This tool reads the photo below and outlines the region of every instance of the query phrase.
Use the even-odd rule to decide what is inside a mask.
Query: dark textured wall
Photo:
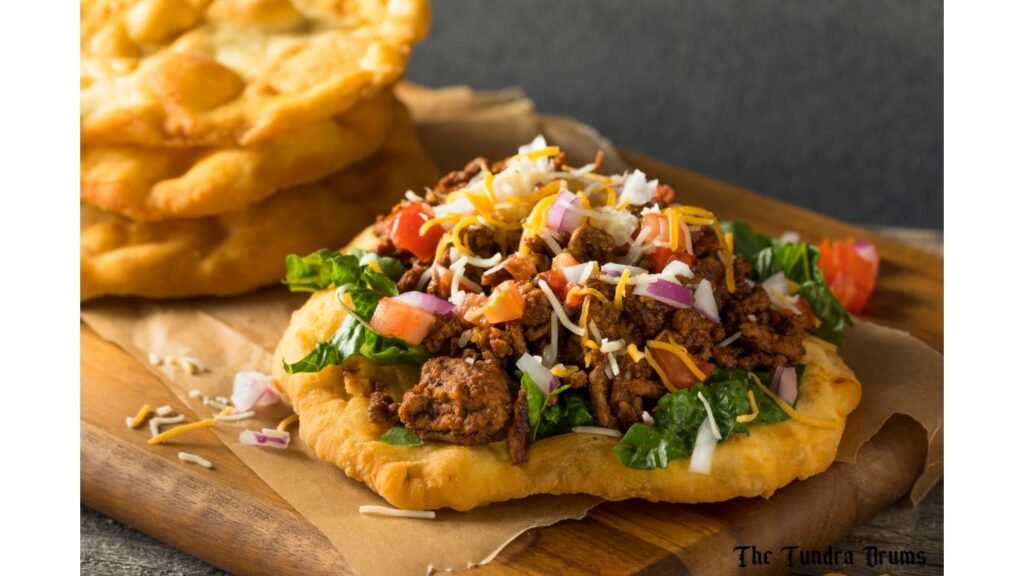
[[[574,116],[594,126],[619,145],[856,223],[942,227],[942,6],[939,0],[870,0],[503,1],[435,0],[435,20],[431,36],[417,50],[407,77],[430,86],[464,83],[483,90],[521,85],[542,112]]]

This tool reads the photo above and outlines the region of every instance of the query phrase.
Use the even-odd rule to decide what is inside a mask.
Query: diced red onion
[[[264,429],[262,433],[250,430],[242,431],[239,437],[240,442],[247,445],[264,446],[282,449],[288,448],[290,440],[290,434],[286,432],[279,432],[269,429]]]
[[[641,274],[647,273],[646,269],[640,267],[614,263],[607,263],[601,266],[601,271],[610,276],[616,277],[620,277],[625,270],[629,270],[631,276],[635,277]]]
[[[870,242],[862,240],[858,240],[853,243],[853,249],[864,259],[869,262],[876,262],[878,259],[877,248]]]
[[[582,215],[578,212],[569,208],[572,207],[580,207],[582,203],[580,199],[569,191],[561,190],[549,210],[546,224],[548,228],[557,232],[571,232],[578,228],[582,220]]]
[[[707,279],[702,279],[698,285],[694,293],[694,308],[708,319],[720,324],[721,322],[717,305],[711,284]]]
[[[270,405],[279,401],[280,397],[273,388],[272,378],[268,375],[255,371],[244,371],[236,373],[231,399],[233,405],[240,412],[247,411],[254,407]]]
[[[454,310],[455,306],[448,302],[436,296],[427,293],[415,291],[410,291],[397,295],[394,299],[437,315],[444,315],[449,313]]]
[[[688,307],[692,304],[693,294],[689,288],[667,280],[658,278],[656,281],[644,284],[639,284],[633,293],[634,295],[645,296],[672,306],[679,308],[684,308]]]
[[[539,360],[527,353],[519,358],[516,362],[516,366],[530,377],[531,379],[545,395],[556,389],[560,385],[559,381]]]
[[[591,261],[584,263],[560,268],[568,283],[573,284],[582,284],[582,279],[587,270],[592,269],[596,266],[596,262]]]
[[[789,404],[793,405],[797,397],[798,388],[797,385],[797,373],[795,367],[778,367],[773,378],[771,389],[781,398]]]

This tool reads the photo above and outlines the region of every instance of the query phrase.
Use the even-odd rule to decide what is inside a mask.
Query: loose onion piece
[[[692,303],[693,295],[690,289],[673,282],[660,278],[653,282],[638,285],[633,294],[648,297],[663,303],[679,308],[688,308]]]
[[[250,430],[242,431],[239,437],[240,442],[247,445],[262,446],[266,446],[280,449],[284,449],[288,447],[290,440],[290,434],[287,432],[279,432],[273,429],[263,429],[262,433]]]
[[[792,406],[795,402],[798,392],[797,381],[797,375],[795,367],[780,367],[776,369],[772,384],[771,390],[786,402]]]
[[[698,392],[697,394],[698,398],[702,403],[704,407],[710,422],[709,422],[713,435],[716,440],[721,440],[722,436],[713,415],[710,405],[702,393]]]
[[[607,428],[587,426],[580,426],[571,428],[571,432],[575,433],[607,436],[614,438],[621,438],[622,434],[620,431]]]
[[[669,280],[676,281],[676,276],[681,276],[692,279],[695,275],[689,265],[682,261],[678,260],[672,260],[665,265],[660,274],[664,278]]]
[[[546,224],[548,228],[557,232],[571,232],[578,228],[582,220],[582,214],[570,208],[579,208],[582,203],[579,197],[566,190],[561,190],[549,210]]]
[[[272,380],[270,376],[257,371],[244,371],[236,373],[231,398],[232,404],[240,411],[247,411],[254,407],[270,405],[278,402],[281,398],[272,387]]]
[[[711,471],[712,467],[712,459],[717,443],[711,423],[713,420],[708,415],[699,427],[693,450],[690,457],[689,472],[708,475]]]
[[[435,519],[437,514],[433,511],[420,511],[404,510],[372,505],[363,505],[359,507],[359,512],[362,514],[377,515],[395,517],[423,519]]]
[[[521,356],[516,362],[516,366],[530,377],[531,379],[545,395],[556,389],[560,384],[559,380],[536,358],[526,353]]]
[[[610,276],[618,278],[622,275],[624,271],[628,270],[632,276],[636,276],[647,273],[646,269],[639,267],[613,263],[607,263],[600,267],[602,272]]]
[[[766,279],[761,283],[763,288],[768,295],[773,305],[779,308],[785,309],[798,315],[802,315],[802,311],[795,303],[797,298],[789,295],[789,288],[783,272],[779,272]]]
[[[415,291],[400,293],[394,299],[411,305],[436,315],[444,315],[449,313],[456,309],[454,305],[436,296],[427,293]]]
[[[710,283],[707,279],[702,279],[698,285],[694,293],[694,308],[708,319],[720,324],[721,322],[719,315],[719,311],[714,296],[712,287]]]

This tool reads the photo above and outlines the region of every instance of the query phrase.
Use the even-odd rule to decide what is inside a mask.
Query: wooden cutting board
[[[197,419],[149,370],[83,325],[81,334],[81,497],[85,504],[234,574],[348,574],[352,572],[335,548],[208,431],[197,432],[190,450],[216,463],[215,471],[178,461],[174,445],[147,446],[147,436],[124,427],[124,416],[135,412],[142,403],[169,404],[192,419]],[[863,448],[858,465],[836,464],[827,473],[784,489],[769,500],[745,499],[709,506],[681,506],[632,501],[602,504],[581,521],[570,521],[526,532],[475,573],[608,573],[678,574],[786,572],[782,564],[741,569],[734,547],[755,544],[760,548],[777,548],[798,542],[803,548],[823,548],[906,493],[924,462],[924,447],[917,424],[897,417]],[[775,234],[794,229],[813,242],[822,236],[862,238],[876,243],[882,260],[878,284],[864,316],[874,322],[909,331],[941,352],[943,336],[943,260],[847,224],[625,151],[626,161],[675,188],[684,202],[704,206],[726,218],[746,221],[760,231]]]

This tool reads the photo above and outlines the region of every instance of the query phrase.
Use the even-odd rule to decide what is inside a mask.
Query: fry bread
[[[83,0],[81,7],[81,142],[85,145],[136,144],[150,146],[233,146],[258,143],[339,114],[401,78],[413,44],[423,38],[429,26],[430,10],[427,0]]]

